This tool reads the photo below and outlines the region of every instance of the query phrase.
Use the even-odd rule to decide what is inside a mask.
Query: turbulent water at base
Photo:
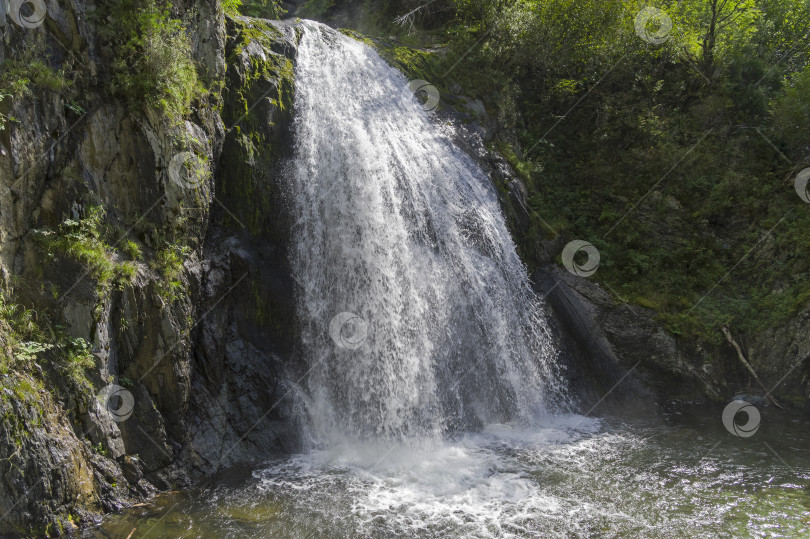
[[[93,535],[108,538],[126,537],[135,528],[135,537],[218,538],[272,537],[281,539],[406,538],[671,538],[810,537],[810,430],[807,422],[779,419],[777,410],[763,415],[762,427],[752,439],[735,438],[726,431],[719,420],[721,411],[696,406],[670,415],[665,422],[636,425],[564,414],[540,427],[524,429],[494,424],[451,441],[417,449],[394,443],[351,444],[273,459],[246,477],[224,477],[211,489],[171,494],[112,519]]]
[[[305,22],[297,59],[295,149],[290,175],[294,221],[292,266],[299,286],[299,321],[302,327],[302,356],[308,367],[309,418],[316,440],[387,439],[425,440],[494,422],[526,422],[562,399],[555,371],[555,349],[540,305],[532,290],[501,213],[495,189],[476,164],[451,141],[408,90],[408,81],[365,45],[317,23]]]

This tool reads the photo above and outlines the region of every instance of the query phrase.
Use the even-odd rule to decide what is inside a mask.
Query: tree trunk
[[[706,72],[706,76],[711,77],[714,61],[714,57],[717,35],[717,27],[718,15],[717,4],[718,0],[711,0],[711,18],[709,28],[703,40],[703,65]]]

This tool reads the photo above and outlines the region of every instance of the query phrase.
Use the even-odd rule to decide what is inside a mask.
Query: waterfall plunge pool
[[[270,460],[243,478],[211,488],[160,496],[154,503],[110,517],[89,537],[125,537],[134,529],[133,537],[204,538],[271,537],[275,538],[404,537],[646,537],[650,538],[741,537],[807,537],[810,533],[810,425],[767,411],[758,432],[750,438],[733,437],[722,425],[719,409],[707,413],[704,406],[683,406],[659,423],[630,424],[611,418],[593,419],[571,414],[546,420],[547,426],[524,430],[496,424],[451,442],[419,448],[396,445],[348,445]]]

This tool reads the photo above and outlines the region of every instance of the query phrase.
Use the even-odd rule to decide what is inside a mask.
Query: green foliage
[[[242,6],[242,0],[222,0],[221,4],[224,12],[228,15],[234,16],[235,15],[240,15],[239,10]]]
[[[775,126],[780,136],[790,147],[793,151],[797,153],[810,142],[808,135],[808,126],[810,126],[810,66],[795,76],[793,81],[785,87],[784,91],[774,99],[773,110]]]
[[[137,274],[137,267],[131,262],[123,262],[115,266],[115,274],[116,282],[121,290],[128,285],[132,284]]]
[[[26,341],[18,344],[15,350],[15,358],[20,361],[27,362],[35,360],[39,353],[52,349],[54,345],[32,341]]]
[[[5,70],[0,82],[3,86],[9,88],[11,93],[19,96],[28,95],[33,88],[57,92],[63,90],[70,84],[61,72],[55,70],[40,60],[36,60],[21,62],[7,59],[4,66]]]
[[[112,89],[114,93],[125,98],[132,110],[139,110],[144,104],[159,110],[177,122],[190,113],[192,102],[206,93],[200,82],[195,65],[191,57],[191,42],[181,21],[171,17],[168,4],[160,0],[123,0],[113,8],[114,25],[109,28],[108,35],[116,44],[116,56],[113,65],[114,72]]]
[[[65,104],[65,108],[69,110],[75,114],[75,115],[80,116],[85,115],[86,111],[83,107],[74,101],[69,103]]]
[[[92,447],[93,451],[102,456],[106,457],[108,456],[108,452],[104,447],[103,443],[101,442],[96,443],[98,444],[92,445]]]
[[[0,73],[0,87],[6,96],[22,97],[30,94],[35,89],[55,92],[59,92],[69,87],[71,83],[65,77],[63,72],[54,69],[43,61],[45,50],[44,37],[38,37],[24,46],[18,55],[4,59]]]
[[[224,0],[222,4],[224,12],[230,16],[241,15],[269,19],[279,19],[286,11],[281,8],[281,2],[274,0]]]
[[[727,56],[734,52],[745,49],[756,32],[756,23],[762,15],[756,0],[692,0],[667,2],[663,7],[673,20],[676,34],[686,53],[708,70],[712,68],[715,58]]]
[[[35,364],[43,364],[56,369],[61,375],[85,391],[92,389],[86,375],[86,370],[95,366],[95,361],[90,343],[83,339],[68,337],[60,327],[44,329],[36,322],[36,313],[19,305],[8,303],[2,294],[0,294],[0,370],[1,374],[29,372]],[[15,386],[15,391],[37,391],[39,387],[29,387],[29,376],[16,376],[12,379],[20,381]],[[19,394],[17,398],[22,399],[25,395]]]
[[[95,359],[93,355],[91,346],[88,342],[81,338],[67,338],[63,340],[63,352],[65,356],[63,363],[63,372],[67,376],[77,385],[86,389],[91,389],[90,383],[86,376],[86,370],[95,367]]]
[[[759,7],[763,14],[757,22],[757,34],[754,40],[757,46],[756,55],[772,66],[778,66],[787,73],[800,72],[810,56],[810,3],[806,0],[759,0]]]
[[[180,298],[185,291],[185,285],[183,281],[184,268],[183,263],[189,251],[188,247],[167,242],[165,242],[164,247],[156,252],[155,257],[150,266],[162,277],[158,282],[158,292],[163,299],[169,304]]]
[[[3,131],[8,123],[16,121],[13,117],[10,116],[2,110],[0,110],[0,131]],[[3,105],[3,101],[10,103],[13,97],[13,95],[7,90],[0,88],[0,107],[6,108]]]
[[[44,232],[50,246],[57,251],[64,253],[81,262],[88,268],[91,276],[104,286],[111,282],[115,274],[115,264],[110,253],[110,248],[103,240],[101,228],[105,213],[101,206],[90,208],[87,212],[87,216],[79,221],[68,219],[61,224],[55,234]]]
[[[0,73],[0,131],[4,130],[9,122],[13,122],[17,120],[7,114],[14,99],[31,95],[36,90],[41,90],[53,92],[60,92],[70,86],[70,82],[64,76],[63,71],[57,71],[42,61],[44,46],[40,40],[36,40],[24,49],[18,57],[4,59]]]
[[[736,331],[754,332],[783,323],[810,302],[810,263],[804,254],[810,247],[810,218],[792,188],[792,174],[809,164],[807,126],[810,121],[810,21],[810,3],[805,0],[695,0],[654,2],[671,17],[674,26],[668,41],[655,46],[635,35],[635,16],[648,3],[620,0],[508,0],[436,0],[429,9],[454,8],[437,41],[448,43],[442,52],[425,54],[417,65],[442,92],[457,84],[464,96],[482,99],[498,120],[499,130],[493,145],[510,162],[527,185],[532,215],[528,231],[515,231],[522,255],[530,266],[541,264],[540,241],[558,236],[588,240],[600,249],[602,263],[594,278],[634,303],[654,310],[672,333],[719,342],[718,326],[731,323]],[[393,46],[384,56],[412,76],[410,62],[398,62]],[[400,2],[399,16],[419,7],[415,1]],[[442,99],[443,106],[454,106],[453,98]],[[435,27],[424,21],[422,32]]]
[[[129,256],[131,260],[138,261],[142,259],[142,252],[140,246],[135,242],[131,240],[124,240],[122,247],[123,252]]]
[[[19,305],[10,304],[6,302],[2,294],[0,292],[0,321],[6,328],[5,332],[10,333],[23,339],[37,338],[42,336],[41,332],[35,322],[35,314],[32,310],[26,309]]]
[[[308,0],[304,5],[301,11],[302,16],[307,17],[316,17],[323,16],[335,4],[334,0]]]
[[[117,253],[107,242],[105,236],[110,234],[104,224],[105,211],[102,206],[88,208],[85,218],[79,220],[67,219],[59,226],[57,231],[39,230],[38,232],[51,257],[60,254],[67,255],[83,264],[91,277],[97,281],[97,290],[100,300],[106,298],[111,285],[115,284],[121,289],[132,284],[137,272],[136,266],[131,262],[121,262]]]

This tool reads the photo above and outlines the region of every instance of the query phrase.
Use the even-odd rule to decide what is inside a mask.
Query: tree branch
[[[395,18],[393,22],[401,26],[405,26],[407,24],[411,29],[414,24],[414,19],[418,12],[426,8],[436,0],[430,0],[427,2],[417,7],[405,14],[401,16]]]
[[[727,342],[736,350],[739,360],[745,367],[759,385],[765,392],[767,398],[777,407],[781,409],[785,409],[778,403],[761,380],[753,368],[744,356],[741,348],[738,343],[734,340],[728,327],[724,325],[722,332]]]

